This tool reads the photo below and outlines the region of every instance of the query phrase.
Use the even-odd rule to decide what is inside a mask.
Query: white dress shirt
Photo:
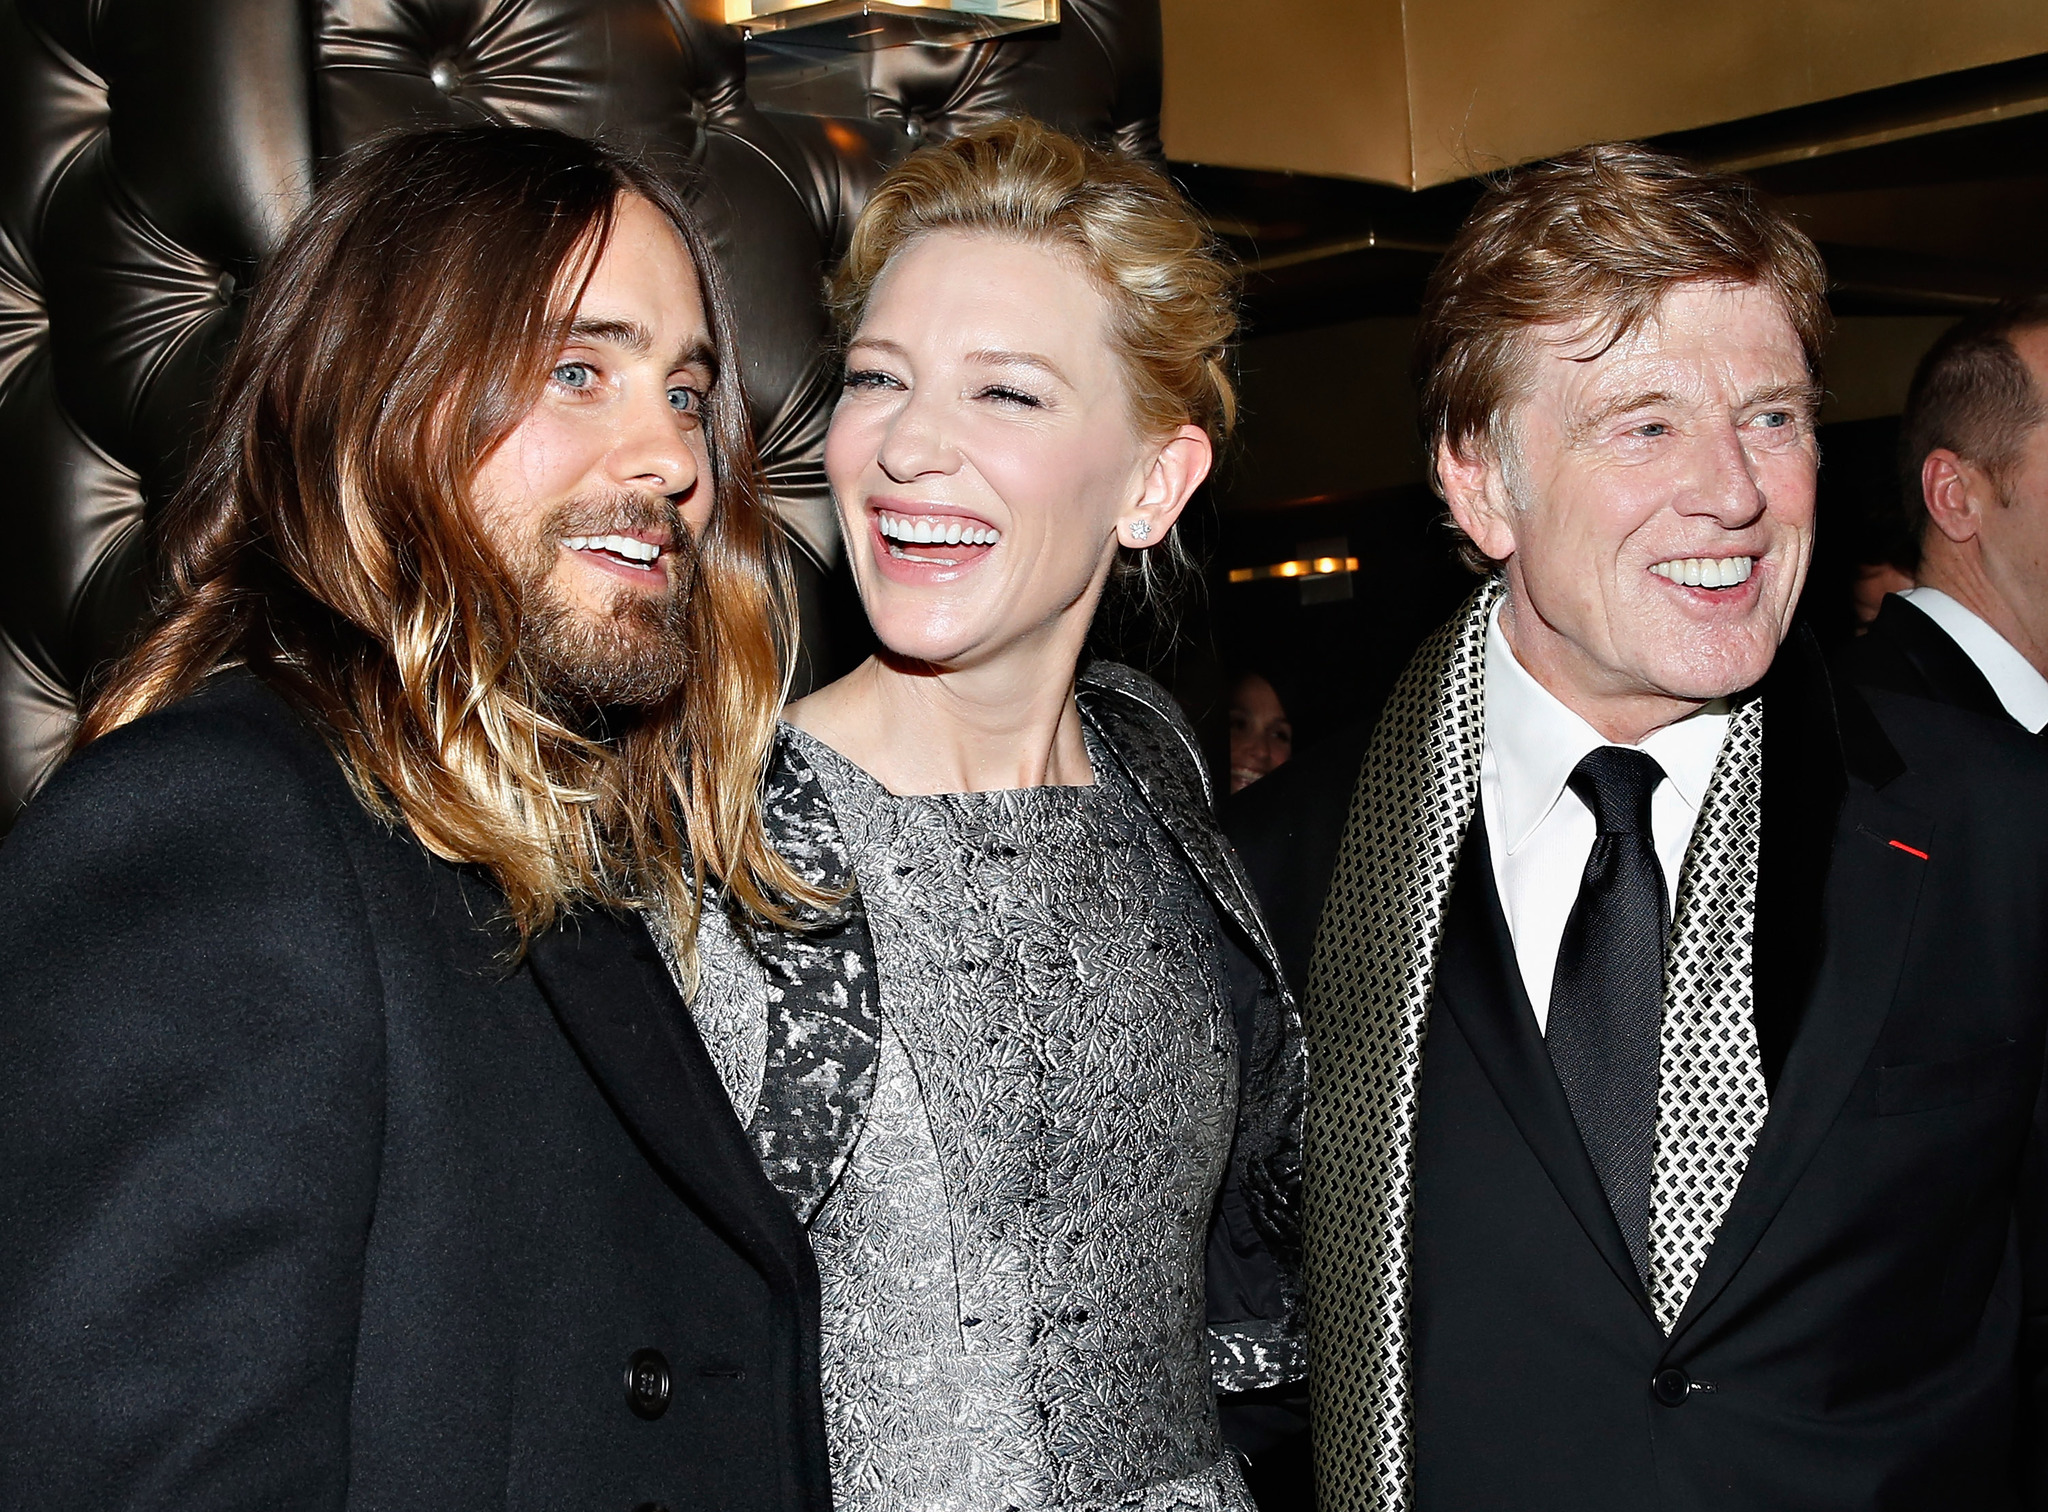
[[[1958,646],[1984,676],[2006,711],[2029,731],[2040,732],[2048,723],[2048,679],[1981,617],[1938,589],[1921,586],[1903,591],[1898,595],[1931,618]]]
[[[1520,664],[1503,635],[1497,606],[1487,634],[1481,803],[1496,885],[1539,1031],[1546,1031],[1550,992],[1561,942],[1596,835],[1594,816],[1566,783],[1581,759],[1597,747],[1612,744],[1541,685]],[[1667,774],[1652,796],[1652,839],[1674,909],[1681,865],[1730,720],[1724,705],[1715,704],[1651,734],[1640,746]]]

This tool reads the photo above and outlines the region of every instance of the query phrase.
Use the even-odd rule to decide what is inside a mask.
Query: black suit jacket
[[[1766,684],[1764,835],[1754,964],[1756,1021],[1773,1107],[1684,1314],[1667,1341],[1657,1331],[1538,1039],[1499,1014],[1496,999],[1521,1003],[1517,973],[1452,942],[1439,966],[1438,998],[1477,1072],[1458,1083],[1472,1106],[1449,1111],[1464,1130],[1491,1124],[1520,1140],[1523,1197],[1576,1275],[1567,1300],[1586,1317],[1564,1329],[1534,1296],[1498,1298],[1499,1347],[1466,1392],[1474,1448],[1499,1475],[1462,1508],[1938,1508],[2048,1505],[2043,1466],[2048,1440],[2048,1184],[2042,1074],[2048,984],[2048,754],[2018,728],[1878,692],[1866,700],[1831,688],[1817,652],[1803,638],[1787,646]],[[1227,825],[1270,909],[1290,973],[1304,980],[1319,908],[1355,783],[1362,739],[1330,759],[1284,769],[1244,792]],[[1712,1385],[1665,1406],[1650,1388],[1659,1371]],[[1434,1013],[1424,1063],[1448,1053]],[[1418,1463],[1433,1454],[1418,1422]],[[1625,1440],[1627,1473],[1610,1473]],[[1524,1223],[1497,1241],[1526,1242]]]
[[[94,743],[61,770],[0,851],[0,1506],[57,1509],[534,1509],[728,1508],[828,1512],[830,1501],[817,1367],[817,1282],[807,1241],[748,1144],[651,942],[640,925],[597,914],[547,933],[514,968],[500,894],[479,874],[438,861],[362,808],[330,754],[280,699],[247,674],[226,672],[189,700]],[[645,1349],[666,1363],[668,1406],[653,1418],[632,1410],[626,1364]]]
[[[2012,721],[1992,686],[1965,651],[1931,618],[1900,595],[1887,594],[1878,615],[1865,632],[1844,645],[1840,663],[1849,680],[1859,687],[1894,692],[1941,703],[2003,722]]]

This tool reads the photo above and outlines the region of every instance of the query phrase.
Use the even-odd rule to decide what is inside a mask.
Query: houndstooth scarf
[[[1445,911],[1466,831],[1477,810],[1484,731],[1484,663],[1488,621],[1505,585],[1496,577],[1420,648],[1383,710],[1365,761],[1330,886],[1311,971],[1306,1018],[1310,1055],[1304,1230],[1318,1498],[1322,1512],[1394,1512],[1409,1505],[1412,1469],[1408,1319],[1414,1146],[1420,1071]],[[1735,710],[1687,852],[1667,957],[1651,1223],[1651,1296],[1657,1319],[1667,1334],[1678,1319],[1742,1172],[1768,1105],[1751,1012],[1750,956],[1758,865],[1761,786],[1761,699],[1751,698]]]

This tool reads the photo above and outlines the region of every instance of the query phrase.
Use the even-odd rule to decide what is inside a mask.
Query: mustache
[[[690,537],[676,502],[667,496],[622,490],[613,494],[572,499],[551,512],[543,523],[543,538],[638,533],[663,533],[677,551],[685,550]]]

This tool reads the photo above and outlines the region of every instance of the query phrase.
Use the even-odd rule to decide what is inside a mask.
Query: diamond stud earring
[[[1134,540],[1142,542],[1148,539],[1151,533],[1152,526],[1150,521],[1141,518],[1130,523],[1128,527],[1129,534]]]

